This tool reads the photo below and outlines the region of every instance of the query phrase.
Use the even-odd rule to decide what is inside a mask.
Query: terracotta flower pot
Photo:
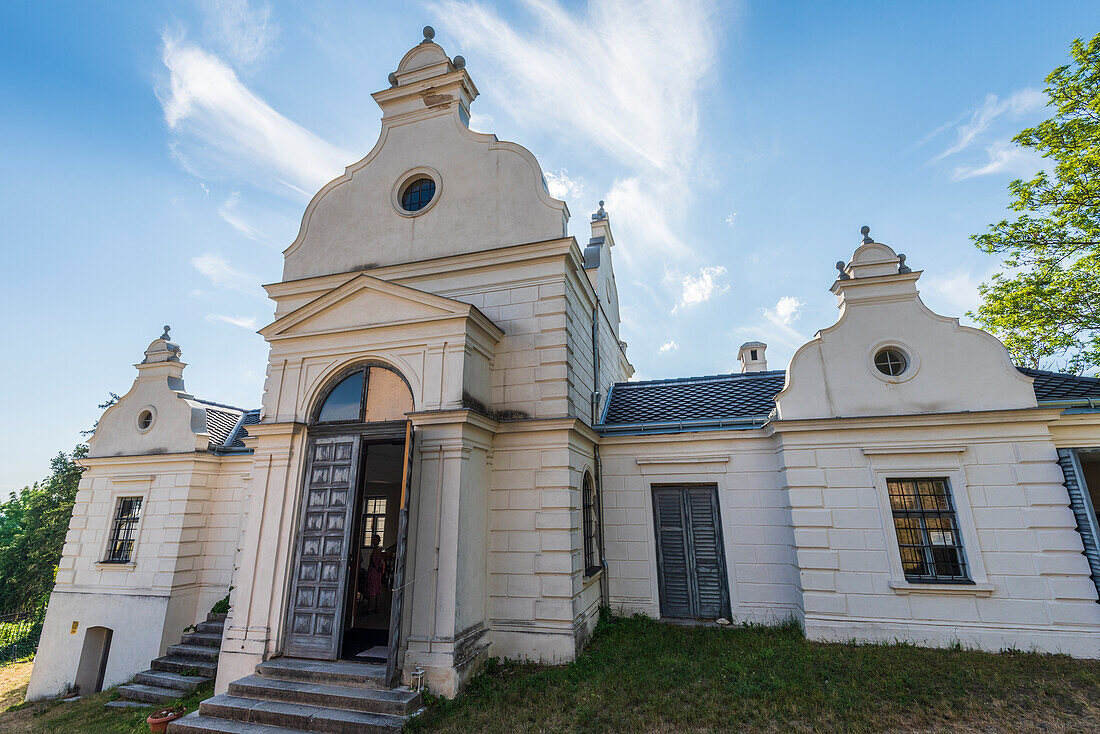
[[[154,734],[160,734],[166,731],[169,723],[185,715],[187,711],[182,711],[162,710],[149,716],[146,720],[150,727],[150,731]]]

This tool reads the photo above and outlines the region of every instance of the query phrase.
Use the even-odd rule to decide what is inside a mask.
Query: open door
[[[414,435],[411,420],[406,425],[406,433],[402,474],[402,484],[399,501],[398,531],[390,618],[389,647],[386,676],[387,684],[391,686],[396,685],[398,680],[397,664],[400,646],[400,632],[404,593],[408,526],[408,509],[411,486],[411,479]]]
[[[285,651],[286,656],[333,660],[338,657],[344,612],[344,591],[347,581],[347,565],[361,440],[356,434],[311,439],[306,477],[306,491],[301,513],[289,618],[289,630]]]

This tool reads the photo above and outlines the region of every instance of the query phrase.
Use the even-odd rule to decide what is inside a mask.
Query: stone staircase
[[[337,734],[394,734],[402,729],[406,721],[422,711],[422,694],[404,687],[390,689],[385,686],[385,666],[366,663],[275,658],[257,666],[255,674],[231,683],[226,694],[215,696],[202,702],[198,711],[169,724],[168,734],[286,734],[308,732],[323,732]]]
[[[166,656],[152,660],[150,669],[138,674],[133,682],[118,688],[120,699],[105,704],[109,707],[141,707],[170,702],[186,696],[203,683],[213,679],[216,674],[224,623],[227,615],[211,613],[204,622],[198,624],[193,632],[183,634],[180,644],[168,647]]]

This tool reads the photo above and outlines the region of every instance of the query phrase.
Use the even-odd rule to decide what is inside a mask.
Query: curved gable
[[[306,209],[298,237],[285,252],[284,281],[427,259],[565,237],[568,212],[564,202],[549,197],[540,166],[532,154],[521,146],[468,130],[468,107],[477,92],[462,63],[450,60],[438,45],[427,41],[408,52],[391,78],[392,86],[374,95],[383,111],[381,135],[372,152],[318,192]],[[434,179],[437,188],[430,204],[414,214],[404,213],[398,208],[402,184],[420,175]]]

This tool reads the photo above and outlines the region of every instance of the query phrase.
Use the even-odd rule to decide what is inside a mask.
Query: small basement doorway
[[[364,444],[362,454],[362,471],[357,494],[352,537],[358,539],[353,548],[345,595],[344,633],[340,656],[344,659],[380,663],[385,663],[388,656],[390,619],[398,534],[399,507],[404,465],[404,440]]]
[[[652,490],[657,546],[657,564],[661,615],[668,618],[691,619],[715,619],[730,616],[729,595],[717,491],[715,484],[689,486],[654,486]]]

